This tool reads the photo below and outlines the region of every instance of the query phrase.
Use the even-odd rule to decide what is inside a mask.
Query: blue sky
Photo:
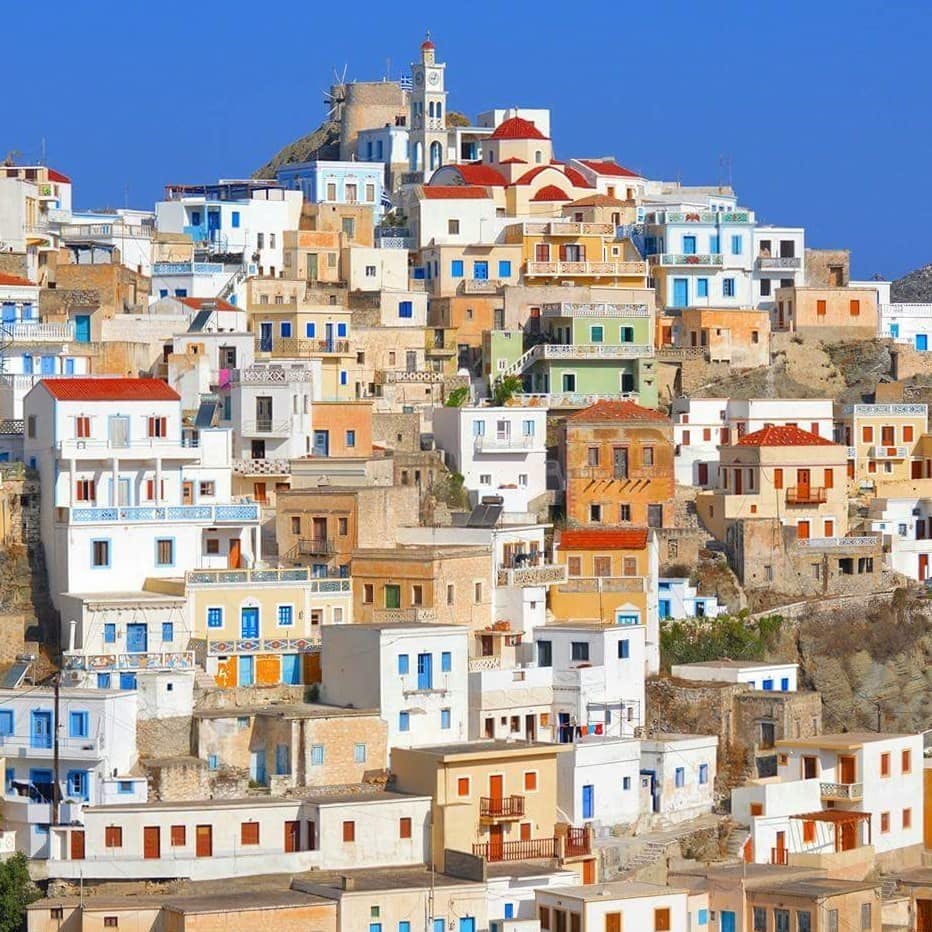
[[[430,28],[447,71],[450,107],[471,114],[494,107],[550,107],[557,157],[609,155],[649,176],[713,184],[730,175],[743,203],[756,209],[760,221],[805,225],[809,246],[852,248],[854,275],[895,277],[932,260],[932,127],[930,123],[932,10],[928,3],[792,0],[777,3],[719,2],[560,4],[488,2],[393,7],[364,0],[351,4],[282,0],[269,6],[236,0],[220,4],[99,0],[90,6],[53,0],[38,17],[28,3],[8,3],[0,34],[8,83],[0,102],[0,152],[20,150],[24,160],[38,157],[44,137],[48,162],[73,177],[77,207],[151,206],[166,182],[197,182],[249,174],[280,147],[315,127],[324,114],[321,91],[346,63],[348,79],[379,80],[390,58],[393,78],[416,56],[425,28]]]

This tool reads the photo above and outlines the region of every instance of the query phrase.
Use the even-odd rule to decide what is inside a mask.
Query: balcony
[[[29,344],[44,343],[61,343],[74,341],[74,322],[54,323],[45,323],[25,321],[19,321],[11,324],[4,324],[3,329],[9,336],[13,343]]]
[[[500,798],[480,797],[480,821],[487,823],[509,821],[522,818],[525,813],[525,797],[517,794]]]
[[[50,735],[46,743],[34,736],[0,735],[0,752],[8,760],[17,758],[52,757],[54,751]],[[103,752],[103,739],[99,736],[83,738],[59,737],[59,756],[68,759],[99,759]]]
[[[541,308],[541,317],[546,318],[590,317],[609,318],[647,318],[651,316],[650,308],[646,304],[618,303],[590,303],[561,302],[543,304]]]
[[[466,279],[462,281],[462,289],[464,294],[492,294],[496,293],[507,284],[507,281],[496,279]]]
[[[441,356],[453,356],[457,351],[455,345],[448,343],[443,336],[439,337],[435,334],[427,334],[425,341],[426,354],[430,355]]]
[[[240,504],[222,505],[142,506],[134,507],[101,507],[57,508],[56,522],[66,524],[98,524],[175,523],[187,523],[191,522],[210,525],[225,524],[247,524],[258,523],[260,506],[254,502],[245,502]]]
[[[413,607],[408,609],[394,608],[374,609],[374,621],[382,623],[406,623],[437,622],[437,613],[435,609],[423,607]]]
[[[157,262],[152,265],[152,276],[156,277],[176,275],[222,275],[224,271],[223,263],[189,262]]]
[[[88,654],[81,652],[65,652],[63,666],[66,671],[82,671],[92,673],[114,671],[149,670],[170,670],[193,669],[195,665],[194,651],[168,651],[162,652],[96,654]]]
[[[786,498],[787,504],[794,505],[815,505],[827,503],[827,491],[825,488],[807,487],[792,487],[787,489]]]
[[[719,253],[707,254],[662,253],[650,256],[651,263],[663,266],[677,267],[682,266],[717,267],[723,266],[723,255]]]
[[[565,839],[564,852],[564,857],[568,858],[572,857],[585,856],[591,854],[591,833],[585,828],[578,828],[570,827]]]
[[[616,230],[612,224],[606,223],[562,221],[555,221],[540,222],[531,221],[523,223],[523,231],[525,235],[566,236],[574,237],[583,236],[606,236],[614,238]]]
[[[257,338],[255,344],[256,352],[291,358],[303,358],[324,355],[350,355],[350,343],[348,339],[318,340],[286,337],[268,340]]]
[[[376,378],[376,384],[431,384],[443,382],[443,374],[430,370],[402,371],[386,370],[377,370],[375,374]]]
[[[273,568],[271,569],[205,569],[189,571],[185,576],[186,587],[206,585],[231,585],[307,583],[311,578],[309,568]],[[350,579],[339,580],[348,584]]]
[[[227,370],[229,384],[288,384],[294,382],[310,382],[314,380],[311,370],[304,366],[291,366],[287,368],[275,365],[269,366],[264,365],[247,368]]]
[[[879,547],[881,539],[879,535],[872,536],[819,538],[799,539],[795,541],[797,547],[812,549],[838,549],[867,548],[872,549]]]
[[[652,345],[631,343],[617,344],[558,344],[542,343],[535,346],[532,351],[535,358],[549,360],[579,360],[602,359],[616,359],[650,357],[654,355],[654,349]]]
[[[560,587],[560,593],[567,593],[628,592],[645,592],[645,580],[643,576],[621,577],[606,577],[569,577]]]
[[[823,800],[852,801],[857,801],[863,799],[863,785],[860,783],[823,783],[820,783],[820,795]]]
[[[162,459],[198,459],[197,444],[195,438],[175,437],[144,437],[136,439],[127,439],[115,442],[102,438],[74,438],[58,441],[55,447],[63,459],[90,460],[109,460],[114,459],[137,460],[155,457]]]
[[[638,261],[530,261],[526,262],[525,275],[533,277],[620,277],[643,276],[647,274],[647,262]]]
[[[541,393],[519,393],[514,396],[514,400],[519,404],[525,406],[552,409],[581,409],[603,400],[631,400],[637,402],[639,397],[637,392],[619,393],[591,393],[561,392]]]
[[[232,462],[233,475],[246,476],[289,476],[291,471],[290,461],[286,459],[266,459],[262,458],[256,459],[243,458]]]
[[[227,656],[232,654],[243,655],[298,653],[317,653],[320,649],[321,638],[319,625],[313,628],[308,635],[294,638],[283,637],[209,640],[207,644],[207,656]]]
[[[522,841],[492,842],[473,844],[472,849],[472,854],[490,862],[508,862],[538,859],[552,859],[557,857],[558,846],[556,837],[532,839]]]
[[[518,436],[478,436],[474,438],[474,453],[503,452],[527,452],[533,450],[544,450],[544,444],[534,436],[516,435]]]
[[[536,587],[557,584],[565,584],[567,580],[567,568],[565,564],[537,563],[530,562],[526,565],[519,565],[512,567],[499,566],[497,574],[497,582],[498,586]]]
[[[335,551],[334,541],[329,539],[315,538],[308,539],[302,538],[297,541],[297,551],[299,555],[326,556],[333,554]]]
[[[908,447],[900,445],[898,446],[873,446],[868,448],[868,458],[878,460],[898,460],[907,458],[909,455]]]
[[[762,255],[757,258],[757,265],[760,270],[799,270],[802,266],[802,261],[801,257],[781,257],[765,256]]]
[[[287,437],[293,433],[293,423],[290,418],[274,421],[270,418],[260,418],[250,421],[243,421],[242,435],[246,436],[257,435]]]

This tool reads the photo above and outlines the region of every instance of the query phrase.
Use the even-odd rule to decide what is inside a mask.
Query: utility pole
[[[59,736],[60,690],[61,673],[56,673],[54,679],[54,694],[52,731],[53,749],[53,779],[51,825],[56,827],[59,823],[60,791],[60,759]]]

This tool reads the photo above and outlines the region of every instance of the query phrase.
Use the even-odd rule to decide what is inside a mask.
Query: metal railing
[[[513,861],[520,861],[532,859],[551,859],[557,857],[557,838],[546,838],[501,842],[491,842],[472,844],[472,854],[490,862]]]
[[[256,502],[229,505],[202,505],[118,507],[58,508],[58,523],[82,524],[105,523],[177,522],[197,521],[211,524],[228,523],[250,523],[259,521],[259,506]]]
[[[532,435],[498,436],[483,436],[474,437],[474,451],[479,453],[497,451],[526,451],[539,447],[543,449],[544,443]]]
[[[650,256],[651,264],[658,264],[664,266],[686,266],[690,265],[707,266],[722,266],[724,262],[723,254],[717,253],[704,254],[666,253],[661,253]]]
[[[525,815],[525,796],[512,795],[503,797],[480,797],[480,817],[489,819],[508,818],[519,818]]]
[[[541,306],[541,317],[601,317],[620,318],[637,317],[644,318],[652,316],[650,309],[646,304],[624,303],[590,303],[561,302],[557,303],[546,303]]]
[[[328,555],[335,552],[334,540],[322,538],[300,538],[297,542],[298,553],[304,555]]]
[[[186,586],[206,585],[257,584],[304,583],[311,579],[309,568],[273,568],[269,569],[204,569],[188,571],[185,576]],[[343,581],[349,583],[348,579]]]

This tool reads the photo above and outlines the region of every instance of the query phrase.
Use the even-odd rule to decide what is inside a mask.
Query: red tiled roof
[[[636,177],[641,177],[636,173],[612,161],[578,159],[579,162],[598,174],[615,176]]]
[[[624,529],[586,529],[566,530],[562,531],[558,545],[559,550],[624,550],[645,549],[649,532],[644,528]]]
[[[667,423],[671,423],[669,419],[657,410],[645,408],[631,401],[625,400],[602,400],[588,407],[569,416],[568,420],[584,422],[609,421],[653,421]]]
[[[17,286],[28,286],[37,287],[35,283],[27,279],[19,276],[0,272],[0,285]]]
[[[528,164],[526,160],[515,157],[512,157],[501,161],[499,164],[503,165],[512,164]]]
[[[492,139],[535,139],[544,140],[548,139],[537,128],[533,122],[517,117],[512,117],[501,123],[494,131],[491,136]]]
[[[56,399],[64,401],[179,401],[181,396],[165,382],[155,378],[82,378],[53,378],[45,379],[41,382]]]
[[[71,183],[71,179],[67,176],[53,169],[49,168],[48,171],[48,177],[50,181],[61,183]]]
[[[532,198],[531,200],[535,202],[548,201],[568,201],[572,199],[561,189],[554,185],[546,185],[539,190]]]
[[[499,172],[490,166],[478,163],[472,164],[461,164],[453,166],[460,174],[466,184],[493,186],[507,186],[507,179]]]
[[[543,171],[553,167],[550,165],[541,165],[530,169],[518,178],[513,184],[516,185],[523,185],[528,184]]]
[[[566,167],[564,170],[566,176],[575,187],[582,188],[590,188],[592,187],[581,173],[572,167]]]
[[[466,185],[429,185],[422,188],[425,199],[484,199],[489,197],[489,193],[485,187]]]
[[[201,310],[205,304],[213,305],[215,309],[225,311],[235,311],[240,310],[236,306],[222,299],[217,298],[191,297],[186,297],[177,299],[187,306],[195,310]]]
[[[833,445],[832,442],[818,435],[794,426],[767,426],[762,429],[746,435],[738,441],[738,445],[747,446],[800,446]]]
[[[431,50],[435,49],[435,45],[430,39],[426,39],[420,46],[421,50]]]

